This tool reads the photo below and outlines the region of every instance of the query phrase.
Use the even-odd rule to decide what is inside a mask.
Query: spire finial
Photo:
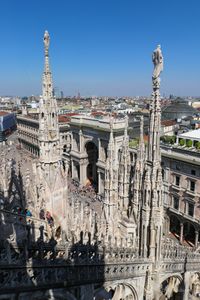
[[[154,69],[152,77],[153,85],[154,88],[159,88],[160,82],[160,75],[163,70],[163,57],[160,44],[158,45],[156,49],[153,51],[152,60],[152,61],[154,65]]]
[[[52,76],[51,75],[49,63],[49,53],[50,37],[48,31],[46,30],[44,34],[43,43],[44,41],[45,60],[43,78],[43,99],[46,100],[52,98],[53,92]]]
[[[46,30],[44,34],[44,38],[43,38],[45,50],[45,53],[49,54],[48,53],[50,41],[50,37],[48,31]]]

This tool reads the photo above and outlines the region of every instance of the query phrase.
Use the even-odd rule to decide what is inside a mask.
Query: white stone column
[[[188,272],[187,271],[184,275],[184,284],[185,288],[183,298],[183,300],[189,300],[189,289],[190,273]]]
[[[199,233],[199,231],[197,230],[195,230],[195,247],[199,246],[198,245]]]
[[[87,159],[82,159],[84,160],[80,160],[80,182],[83,186],[84,185],[86,184],[87,176],[86,172],[88,161]]]
[[[98,155],[99,153],[98,158],[100,160],[102,160],[102,154],[101,141],[99,137],[98,140]]]
[[[150,233],[150,257],[154,259],[155,259],[155,245],[156,239],[155,241],[156,233],[154,228],[151,228]]]
[[[75,167],[73,159],[71,162],[72,178],[72,179],[75,178],[75,172],[76,174],[75,170]]]
[[[183,234],[184,224],[182,223],[180,223],[180,242],[182,245],[183,241]]]
[[[143,231],[143,256],[146,257],[147,255],[147,228],[144,224]]]
[[[83,145],[83,137],[82,130],[80,130],[79,133],[79,149],[80,153],[84,152]]]

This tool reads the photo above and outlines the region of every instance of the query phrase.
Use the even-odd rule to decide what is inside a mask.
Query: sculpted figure
[[[158,78],[160,75],[160,74],[163,70],[163,58],[161,50],[161,46],[159,44],[156,49],[154,51],[152,56],[152,60],[154,65],[153,78],[154,79]]]
[[[44,40],[43,38],[44,42],[45,48],[49,48],[50,39],[48,31],[45,31],[44,38]]]

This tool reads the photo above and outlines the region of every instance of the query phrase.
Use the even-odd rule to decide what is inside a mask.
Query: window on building
[[[179,198],[176,196],[174,196],[173,199],[173,207],[178,210],[179,208]]]
[[[188,203],[188,214],[191,216],[193,216],[194,212],[194,205],[192,203]]]
[[[195,175],[194,176],[196,175],[196,170],[191,170],[191,175]]]
[[[175,178],[175,185],[178,186],[180,185],[180,178],[181,177],[177,176]]]
[[[195,181],[190,181],[190,191],[194,192],[195,190]]]

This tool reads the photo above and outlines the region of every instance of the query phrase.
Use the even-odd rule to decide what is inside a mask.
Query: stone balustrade
[[[138,252],[134,249],[123,247],[106,246],[102,244],[82,244],[78,243],[74,244],[63,240],[59,242],[54,237],[42,238],[44,233],[48,234],[48,225],[45,220],[41,220],[33,217],[26,217],[1,209],[0,212],[0,229],[6,233],[5,226],[9,228],[9,224],[13,224],[13,230],[21,230],[24,235],[24,239],[18,239],[15,233],[12,238],[8,237],[0,240],[0,291],[9,292],[16,290],[24,291],[30,289],[31,291],[35,288],[64,287],[78,286],[81,284],[86,284],[134,278],[140,276],[144,278],[148,270],[154,266],[153,261],[148,258],[139,257]],[[186,271],[198,271],[200,267],[200,254],[190,248],[185,247],[176,243],[169,239],[163,239],[161,252],[163,256],[157,264],[161,275],[166,273],[173,274],[182,273]],[[36,231],[35,240],[29,239],[27,235],[27,221],[29,220],[34,223],[34,227]]]

